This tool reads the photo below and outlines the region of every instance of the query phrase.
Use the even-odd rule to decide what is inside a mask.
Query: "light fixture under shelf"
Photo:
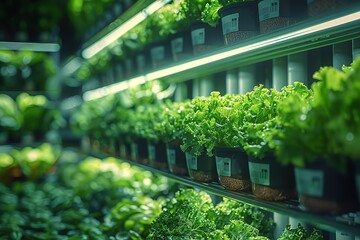
[[[126,81],[124,81],[99,88],[94,90],[90,90],[88,91],[83,94],[83,100],[85,101],[89,101],[101,98],[106,96],[110,94],[114,94],[125,90],[129,88],[137,86],[145,83],[146,81],[144,76],[138,76],[140,77],[135,77]]]
[[[0,41],[0,49],[7,50],[15,50],[13,51],[27,50],[37,52],[58,52],[60,49],[60,45],[56,43],[47,43],[27,42],[16,42]]]
[[[148,6],[142,11],[130,18],[118,27],[94,43],[83,50],[81,54],[83,58],[88,59],[94,56],[102,50],[108,46],[113,43],[131,29],[138,25],[143,21],[149,16],[161,8],[161,7],[170,2],[170,0],[156,0]]]

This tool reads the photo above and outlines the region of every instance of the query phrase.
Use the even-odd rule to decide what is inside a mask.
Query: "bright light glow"
[[[155,12],[170,1],[168,0],[157,0],[151,4],[141,12],[140,12],[128,20],[96,42],[87,48],[83,50],[82,55],[83,58],[88,59],[92,57],[108,46],[113,43],[123,35],[143,21],[147,17]]]
[[[144,10],[145,14],[150,15],[154,13],[162,7],[169,2],[171,1],[167,0],[161,0],[163,1],[159,0],[161,1],[156,1],[150,5],[145,9]]]
[[[61,103],[61,109],[64,110],[70,110],[78,106],[82,103],[82,100],[80,96],[76,95],[77,96],[73,96],[63,100]]]
[[[132,88],[145,83],[146,81],[145,77],[144,76],[140,76],[140,77],[133,78],[129,80],[128,81],[128,87],[131,88]]]
[[[170,85],[167,89],[163,91],[158,93],[157,96],[158,99],[164,99],[169,97],[175,92],[176,88],[176,84],[170,84]]]
[[[144,83],[145,83],[145,78],[142,76],[138,77],[136,77],[129,80],[128,81],[124,81],[107,86],[97,89],[88,91],[83,94],[83,97],[84,101],[89,101],[101,98],[106,96],[110,94],[114,94],[122,91],[132,87],[140,85]]]
[[[80,68],[82,62],[81,59],[82,58],[76,57],[74,58],[73,58],[67,63],[66,63],[62,69],[62,73],[67,76],[69,76],[73,73]]]
[[[0,42],[0,49],[11,50],[17,51],[22,50],[28,50],[36,52],[58,52],[60,49],[60,45],[56,43],[45,43],[25,42],[7,42],[3,41],[5,42]]]
[[[353,21],[358,21],[360,18],[360,11],[352,14],[309,27],[293,32],[266,40],[255,43],[242,47],[226,51],[206,57],[187,62],[176,66],[160,70],[150,73],[145,76],[148,81],[149,81],[161,78],[177,73],[208,64],[213,62],[220,61],[224,59],[249,52],[253,50],[258,50],[262,48],[268,47],[272,45],[287,41],[291,39],[298,38],[317,32],[324,30],[329,29],[336,26],[340,26],[343,24],[349,23]]]

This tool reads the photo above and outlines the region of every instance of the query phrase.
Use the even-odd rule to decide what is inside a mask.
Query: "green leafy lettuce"
[[[300,223],[297,228],[291,228],[290,224],[289,226],[288,224],[279,238],[277,239],[279,240],[320,240],[324,239],[324,238],[320,231],[319,231],[315,229],[310,233],[305,229],[303,227]]]
[[[147,239],[222,239],[269,239],[260,235],[263,234],[269,234],[269,230],[272,225],[271,221],[265,220],[263,214],[256,209],[228,199],[214,207],[208,194],[191,189],[182,189],[175,193],[175,197],[166,201],[163,206],[163,210],[159,217],[152,223],[149,235]]]
[[[360,100],[358,93],[360,88],[360,59],[356,59],[349,67],[345,68],[341,71],[331,67],[323,67],[314,74],[314,79],[319,80],[312,85],[313,97],[290,96],[279,109],[280,118],[284,123],[284,127],[277,135],[278,140],[275,144],[277,151],[278,158],[285,163],[291,163],[299,167],[304,167],[308,163],[323,158],[328,164],[341,172],[346,172],[348,158],[356,160],[360,158],[360,152],[358,146],[360,143],[360,111],[358,107]]]
[[[244,148],[247,153],[255,157],[262,158],[267,154],[273,151],[273,146],[270,144],[274,137],[274,132],[278,129],[282,127],[282,122],[278,120],[278,105],[284,103],[285,98],[295,93],[305,94],[311,94],[304,84],[297,82],[293,83],[295,84],[284,87],[280,91],[265,88],[261,85],[255,87],[253,91],[246,93],[243,97],[243,110],[245,114],[244,124],[242,129],[245,135],[245,143]]]

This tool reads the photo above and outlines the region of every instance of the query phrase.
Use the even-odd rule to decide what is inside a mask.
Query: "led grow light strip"
[[[60,45],[56,43],[46,43],[26,42],[13,42],[1,41],[0,44],[0,49],[11,50],[19,51],[20,50],[28,50],[36,52],[58,52],[60,49]]]
[[[145,83],[145,77],[143,76],[139,76],[141,77],[136,77],[131,79],[127,81],[123,81],[115,84],[110,85],[97,89],[88,91],[83,94],[83,100],[85,101],[89,101],[101,98],[107,96],[107,95],[117,93],[125,90],[132,87],[140,85]]]
[[[132,84],[141,84],[145,82],[161,78],[182,72],[191,69],[209,64],[218,61],[258,49],[281,43],[295,38],[299,38],[307,35],[325,30],[338,26],[360,20],[360,12],[356,12],[348,15],[324,22],[319,24],[286,34],[242,47],[230,50],[207,57],[191,61],[172,67],[156,71],[134,79],[131,79],[127,82],[132,82]],[[107,86],[102,88],[89,91],[84,93],[83,98],[86,101],[97,99],[107,95],[107,93],[114,93],[125,90],[130,86],[125,81],[120,83]],[[116,85],[122,85],[120,87]]]
[[[142,11],[137,14],[112,31],[96,42],[82,51],[82,58],[89,59],[114,42],[131,29],[135,27],[149,16],[158,10],[163,6],[171,0],[157,0],[151,4],[146,8]]]

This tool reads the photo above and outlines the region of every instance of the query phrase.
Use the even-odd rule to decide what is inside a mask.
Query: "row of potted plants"
[[[5,94],[0,94],[0,144],[10,144],[31,143],[39,141],[42,141],[47,138],[49,133],[63,127],[65,123],[60,111],[53,102],[49,101],[47,97],[43,95],[30,95],[26,92],[22,92],[14,99]],[[49,141],[55,139],[48,139]]]
[[[48,91],[49,87],[49,83],[46,81],[55,75],[57,70],[56,65],[52,58],[45,53],[41,53],[27,50],[16,51],[4,50],[0,50],[0,63],[1,75],[0,79],[1,91],[34,91],[43,92]]]
[[[360,58],[342,71],[329,67],[323,68],[313,75],[318,81],[309,89],[299,82],[285,87],[280,91],[265,88],[259,85],[252,91],[240,96],[227,94],[222,96],[219,92],[214,92],[208,97],[199,97],[183,102],[166,102],[162,104],[141,105],[133,109],[126,108],[110,103],[110,109],[101,117],[103,128],[98,130],[99,135],[90,135],[91,139],[102,142],[106,145],[118,143],[126,151],[118,152],[122,156],[164,170],[168,169],[175,174],[187,174],[196,181],[207,182],[217,181],[230,191],[251,191],[258,198],[271,201],[293,199],[299,196],[300,203],[310,210],[336,213],[349,211],[357,208],[355,183],[360,173],[355,174],[353,165],[358,165],[359,154],[357,148],[359,135],[358,123],[360,114],[356,107],[359,100],[357,92],[360,85]],[[105,106],[102,102],[89,102],[94,105]],[[336,183],[327,183],[327,179],[333,179]],[[89,128],[84,134],[90,134],[93,130]],[[165,157],[165,146],[167,146],[167,157]],[[319,201],[326,198],[325,204]],[[113,153],[120,147],[115,146]],[[325,171],[324,167],[332,169]],[[105,135],[106,131],[112,134]]]
[[[269,0],[198,0],[194,1],[188,0],[176,0],[168,4],[123,36],[114,44],[83,65],[76,74],[77,78],[81,80],[88,80],[90,75],[96,75],[105,71],[116,71],[115,81],[146,72],[151,69],[160,67],[172,61],[184,60],[189,57],[211,51],[225,45],[229,45],[237,43],[260,34],[264,34],[288,27],[307,18],[309,12],[316,12],[320,15],[351,5],[351,1],[335,1],[323,3],[319,0],[306,2],[305,0],[298,1],[286,0],[275,1]],[[314,17],[315,13],[308,16]]]
[[[49,171],[53,171],[58,160],[60,156],[61,151],[61,147],[57,145],[52,145],[48,143],[43,143],[37,146],[15,147],[2,147],[0,154],[0,182],[5,183],[10,183],[19,179],[36,180],[42,179]]]

